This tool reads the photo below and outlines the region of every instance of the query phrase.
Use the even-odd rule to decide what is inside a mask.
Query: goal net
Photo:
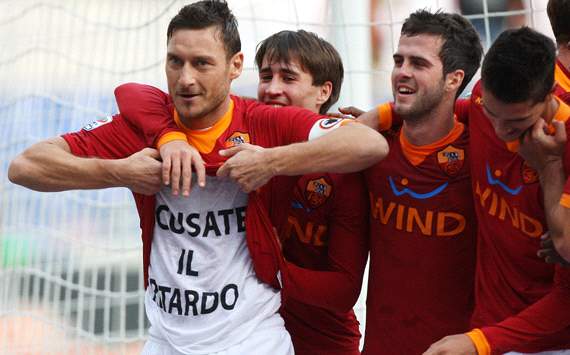
[[[33,192],[9,183],[7,177],[8,164],[14,156],[37,141],[79,129],[90,122],[117,112],[112,89],[124,82],[142,82],[166,89],[164,70],[167,22],[189,1],[168,0],[0,0],[0,100],[0,354],[62,354],[73,353],[112,354],[139,353],[148,327],[143,306],[142,252],[138,219],[131,194],[125,189],[52,193]],[[238,18],[246,66],[244,73],[233,85],[234,94],[256,96],[257,74],[253,60],[256,44],[274,32],[285,29],[304,29],[318,33],[335,45],[343,57],[346,73],[339,105],[351,105],[366,108],[391,98],[390,80],[391,56],[397,44],[401,23],[412,10],[426,8],[463,12],[475,23],[486,45],[503,27],[527,24],[552,36],[545,11],[546,1],[451,0],[228,0]],[[364,334],[366,282],[355,310]]]

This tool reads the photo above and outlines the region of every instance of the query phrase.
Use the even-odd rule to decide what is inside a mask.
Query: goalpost
[[[166,90],[164,63],[167,25],[171,17],[189,1],[173,0],[43,0],[1,0],[0,5],[0,41],[3,49],[0,53],[0,354],[65,354],[70,353],[139,354],[148,326],[143,305],[142,252],[138,219],[131,194],[125,189],[47,193],[33,192],[9,183],[7,177],[8,164],[15,155],[39,140],[79,129],[87,124],[117,112],[112,90],[119,84],[131,81],[147,83]],[[257,73],[253,63],[256,43],[278,30],[302,28],[317,33],[334,44],[343,58],[346,74],[339,105],[351,105],[366,108],[391,98],[390,80],[391,56],[396,46],[401,24],[410,12],[419,8],[443,9],[458,12],[460,0],[227,0],[238,18],[246,67],[243,74],[233,85],[233,93],[249,96],[256,96]],[[468,16],[482,33],[487,47],[493,37],[499,20],[505,18],[527,24],[552,36],[545,10],[547,0],[521,0],[522,8],[496,11],[497,0],[470,0],[471,4],[480,2],[480,9]],[[364,335],[366,281],[356,308]]]

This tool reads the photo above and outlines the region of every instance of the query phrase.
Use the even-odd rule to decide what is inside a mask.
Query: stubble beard
[[[396,104],[394,108],[395,113],[399,115],[403,120],[410,124],[419,124],[429,119],[429,118],[434,110],[441,102],[443,95],[443,84],[422,96],[419,96],[415,102],[408,108],[403,108]]]

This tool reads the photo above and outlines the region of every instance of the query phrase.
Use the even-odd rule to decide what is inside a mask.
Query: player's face
[[[291,63],[279,62],[268,63],[270,62],[264,57],[259,73],[258,94],[258,100],[266,104],[276,106],[293,106],[302,107],[318,113],[320,108],[330,95],[332,85],[329,81],[322,85],[313,85],[313,78],[311,74],[303,69],[297,59],[291,58]]]
[[[243,55],[238,53],[228,60],[226,55],[226,51],[216,25],[203,29],[179,29],[174,32],[168,43],[166,63],[165,67],[169,92],[176,108],[183,122],[191,128],[204,128],[213,125],[225,112],[229,98],[230,82],[241,74]]]
[[[393,55],[394,65],[391,77],[395,111],[405,119],[410,119],[422,117],[433,111],[435,107],[439,105],[442,100],[444,91],[444,81],[442,65],[439,55],[442,43],[441,37],[432,35],[421,34],[414,36],[401,35],[396,53]]]
[[[546,107],[546,101],[542,102],[534,103],[531,100],[518,103],[506,103],[496,98],[493,94],[486,90],[483,90],[482,95],[484,113],[488,117],[494,128],[497,136],[502,140],[507,141],[513,141],[520,137],[538,121]]]

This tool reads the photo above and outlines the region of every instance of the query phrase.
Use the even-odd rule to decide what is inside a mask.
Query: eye
[[[272,79],[272,75],[264,74],[263,74],[259,76],[259,80],[262,82],[270,82]]]
[[[285,82],[291,82],[296,80],[297,79],[293,76],[284,76],[283,79]]]
[[[416,67],[422,68],[427,66],[425,62],[422,60],[412,60],[412,65],[414,65]]]
[[[184,64],[183,63],[181,59],[177,57],[173,56],[169,56],[168,58],[168,62],[172,65],[176,66],[180,66]]]
[[[398,67],[402,65],[403,61],[403,58],[399,57],[395,57],[393,58],[394,62],[394,65]]]

